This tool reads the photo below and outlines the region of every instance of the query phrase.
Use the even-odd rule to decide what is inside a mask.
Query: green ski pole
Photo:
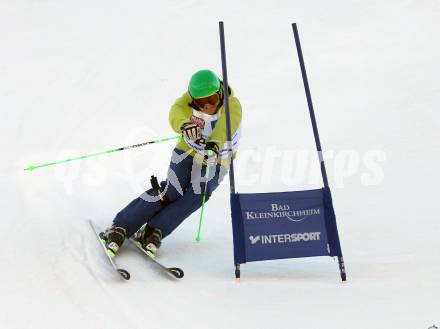
[[[202,204],[200,217],[198,229],[196,239],[197,242],[200,242],[201,236],[201,229],[203,221],[204,209],[206,201],[206,194],[209,176],[209,174],[210,166],[207,166],[206,169],[205,180],[205,184],[203,193],[202,198]],[[208,151],[208,155],[212,155],[212,151]]]
[[[116,148],[96,153],[83,155],[81,156],[70,158],[63,160],[51,162],[35,166],[31,165],[23,170],[32,171],[39,168],[46,167],[69,162],[97,156],[125,150],[144,146],[148,145],[162,142],[174,139],[180,138],[183,136],[181,135],[171,137],[163,138],[158,140],[146,142],[129,146]]]

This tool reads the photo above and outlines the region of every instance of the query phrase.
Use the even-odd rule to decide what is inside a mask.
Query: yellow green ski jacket
[[[180,139],[176,146],[177,149],[187,152],[201,162],[203,158],[203,152],[207,142],[215,142],[218,146],[220,150],[219,155],[219,160],[222,165],[228,167],[228,151],[226,127],[226,116],[224,104],[222,104],[217,113],[212,115],[206,114],[196,108],[188,91],[178,98],[171,107],[169,114],[169,122],[173,130],[178,133],[181,133],[181,126],[187,122],[192,122],[197,124],[202,130],[202,138],[198,142],[184,138]],[[239,140],[241,136],[241,125],[242,113],[241,106],[233,91],[229,87],[229,101],[233,157],[235,157],[238,148]]]

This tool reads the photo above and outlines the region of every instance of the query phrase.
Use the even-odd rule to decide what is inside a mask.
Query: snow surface
[[[208,1],[186,0],[161,1],[0,0],[0,23],[1,193],[1,220],[0,329],[44,328],[400,328],[423,329],[440,324],[440,278],[438,177],[439,148],[440,2],[432,0],[410,1]],[[173,135],[167,121],[169,105],[184,92],[191,73],[203,67],[221,72],[217,21],[225,21],[229,79],[244,108],[244,132],[237,164],[237,190],[243,192],[296,190],[320,187],[319,171],[314,161],[296,162],[288,159],[295,152],[314,154],[314,143],[290,24],[297,21],[323,146],[328,156],[327,163],[349,282],[340,283],[337,262],[326,257],[243,264],[241,283],[234,281],[227,178],[207,205],[201,245],[194,242],[199,213],[192,215],[174,234],[165,240],[159,256],[165,264],[182,266],[187,276],[180,282],[166,278],[128,245],[122,250],[118,263],[132,272],[132,279],[124,283],[108,266],[86,218],[92,218],[104,228],[118,211],[147,187],[150,174],[164,175],[174,142],[156,145],[30,172],[22,171],[26,166]]]

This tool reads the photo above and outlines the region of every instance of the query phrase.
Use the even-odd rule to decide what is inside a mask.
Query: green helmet
[[[196,99],[210,96],[216,93],[220,90],[220,81],[216,74],[209,70],[200,70],[193,74],[190,80],[189,87],[189,92],[192,98]]]

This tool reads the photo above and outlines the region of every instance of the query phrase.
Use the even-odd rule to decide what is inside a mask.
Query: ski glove
[[[219,149],[218,145],[214,142],[207,142],[205,147],[204,158],[204,163],[208,166],[214,166],[217,164],[219,153]]]
[[[202,130],[197,124],[190,122],[185,122],[181,127],[182,134],[188,139],[196,141],[200,139],[202,134]]]

